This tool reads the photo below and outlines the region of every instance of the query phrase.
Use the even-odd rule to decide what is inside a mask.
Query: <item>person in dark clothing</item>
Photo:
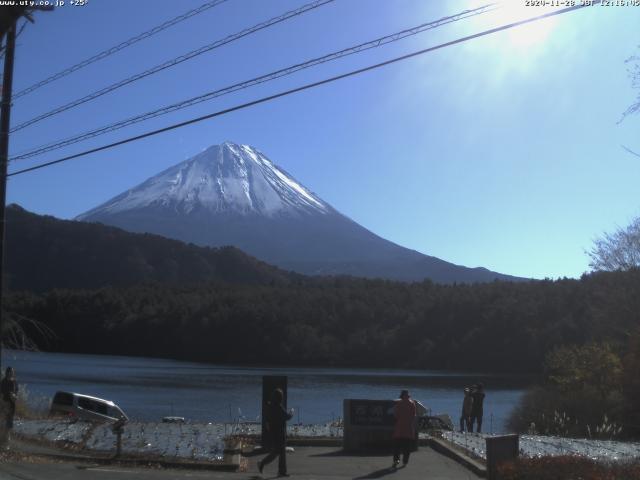
[[[475,386],[471,395],[473,399],[473,404],[471,414],[471,431],[473,431],[473,424],[477,421],[476,432],[480,433],[482,428],[483,408],[483,403],[485,396],[483,383],[480,383]]]
[[[266,423],[271,442],[271,451],[262,461],[258,461],[258,468],[261,474],[265,465],[270,463],[277,457],[279,457],[278,472],[278,476],[288,476],[286,464],[286,422],[292,418],[293,412],[287,412],[283,405],[284,396],[282,389],[276,389],[273,393],[270,401],[267,405],[266,413],[267,413]]]
[[[466,426],[466,431],[471,432],[473,431],[471,421],[471,417],[473,406],[473,398],[471,395],[471,390],[468,386],[464,390],[464,397],[461,415],[460,420],[460,433],[464,432]]]
[[[16,406],[16,402],[18,393],[18,384],[16,378],[14,369],[11,367],[7,367],[4,377],[0,383],[0,393],[5,404],[6,410],[6,428],[9,430],[13,428],[13,424]]]

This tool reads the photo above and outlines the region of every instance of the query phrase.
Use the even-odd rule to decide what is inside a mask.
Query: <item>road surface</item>
[[[288,470],[293,478],[303,480],[358,480],[383,478],[391,480],[421,480],[427,478],[431,480],[475,480],[480,478],[454,461],[433,451],[427,447],[421,447],[419,451],[413,454],[407,468],[391,469],[391,456],[353,455],[343,454],[339,448],[331,447],[296,447],[294,453],[288,454]],[[113,465],[105,466],[83,461],[72,462],[66,461],[62,462],[49,460],[32,456],[24,458],[6,458],[0,465],[0,480],[134,480],[172,480],[193,479],[252,480],[276,478],[277,461],[267,466],[262,476],[258,472],[256,463],[262,456],[251,455],[245,458],[248,462],[247,471],[237,473],[197,470],[178,470],[143,468]]]

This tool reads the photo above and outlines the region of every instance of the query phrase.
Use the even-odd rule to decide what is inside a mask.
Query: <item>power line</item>
[[[595,0],[590,6],[586,4],[569,7],[497,27],[404,55],[389,60],[318,81],[245,103],[155,130],[131,137],[115,142],[78,153],[23,169],[7,174],[8,177],[30,172],[77,158],[156,135],[162,133],[250,107],[313,88],[363,73],[434,51],[512,28],[587,7],[598,5],[601,0]]]
[[[319,57],[254,78],[194,97],[148,112],[62,140],[47,144],[13,157],[12,161],[29,158],[55,150],[129,126],[147,120],[176,111],[244,89],[284,77],[305,69],[400,40],[404,38],[460,20],[491,11],[495,4],[490,4],[446,17],[389,35]]]
[[[116,53],[136,43],[152,36],[170,27],[227,1],[228,0],[214,0],[205,3],[198,7],[165,22],[147,31],[133,37],[101,52],[89,58],[44,79],[18,92],[14,96],[15,99],[28,94],[52,82],[60,79],[89,65]]]
[[[120,88],[127,85],[174,66],[217,48],[264,29],[280,23],[332,2],[336,0],[317,0],[294,10],[289,11],[236,33],[165,62],[140,73],[134,75],[73,101],[24,122],[13,128],[11,132],[15,132],[48,118],[95,99]]]

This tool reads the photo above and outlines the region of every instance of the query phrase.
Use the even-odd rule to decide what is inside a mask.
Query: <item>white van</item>
[[[115,403],[111,401],[77,393],[58,391],[54,396],[51,404],[50,413],[51,416],[57,416],[62,415],[91,421],[102,422],[115,422],[119,420],[129,420],[126,415]]]

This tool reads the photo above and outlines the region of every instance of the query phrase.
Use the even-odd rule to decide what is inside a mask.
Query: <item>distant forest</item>
[[[215,363],[376,367],[517,372],[542,372],[545,355],[558,346],[607,340],[623,351],[631,333],[640,327],[640,269],[586,275],[579,279],[546,280],[523,283],[498,282],[469,285],[438,285],[431,282],[409,283],[339,277],[306,277],[277,270],[234,249],[205,249],[148,235],[136,235],[103,226],[62,221],[17,211],[26,232],[31,232],[31,240],[11,236],[12,269],[13,287],[4,304],[9,316],[32,319],[46,325],[54,335],[45,336],[27,323],[25,327],[43,350],[161,357]],[[31,261],[31,281],[21,263],[32,257],[60,266],[45,283],[37,272],[51,267]],[[135,280],[108,277],[112,270],[124,278],[132,265],[141,265]],[[77,268],[86,268],[86,288],[71,281]],[[188,278],[188,262],[195,262],[200,276]],[[64,288],[53,288],[56,275]],[[112,240],[99,240],[106,232]],[[57,229],[67,233],[61,240]],[[71,232],[77,226],[82,235]]]
[[[626,343],[628,332],[637,328],[640,309],[640,269],[625,272],[600,273],[573,280],[445,286],[436,285],[428,281],[416,284],[343,278],[302,280],[285,286],[213,284],[206,286],[184,288],[156,285],[90,290],[55,290],[42,294],[14,293],[7,298],[8,311],[43,322],[56,334],[54,339],[38,341],[43,348],[57,351],[152,356],[220,363],[358,366],[431,369],[436,368],[523,372],[541,372],[545,354],[555,347],[608,339],[621,346]]]

